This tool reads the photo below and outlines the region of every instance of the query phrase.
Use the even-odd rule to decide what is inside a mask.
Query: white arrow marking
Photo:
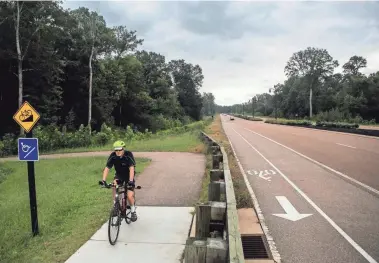
[[[276,196],[276,198],[285,211],[287,213],[283,214],[273,214],[273,215],[287,219],[295,222],[311,215],[313,214],[300,214],[285,196]]]

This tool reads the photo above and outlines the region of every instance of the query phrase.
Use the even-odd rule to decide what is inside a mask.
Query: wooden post
[[[211,205],[209,204],[200,204],[202,205],[197,205],[196,210],[196,238],[207,238],[209,235],[209,228],[211,217]]]
[[[210,201],[211,211],[210,219],[213,220],[224,221],[226,218],[226,202],[224,202]]]
[[[221,238],[209,238],[207,239],[206,258],[206,263],[222,263],[227,262],[228,248],[226,241]]]
[[[205,240],[197,240],[194,238],[188,238],[186,242],[185,255],[185,262],[188,263],[205,263],[206,261],[207,245],[207,241]]]
[[[212,159],[213,169],[218,169],[220,166],[220,162],[223,162],[223,155],[221,154],[217,154],[219,155],[212,155]]]
[[[212,150],[212,154],[216,155],[214,154],[220,154],[221,153],[220,146],[216,145],[218,146],[211,146]]]
[[[220,201],[220,186],[219,182],[211,182],[208,186],[208,200],[211,201]]]
[[[214,169],[210,170],[210,179],[211,181],[215,181],[224,180],[224,171],[219,169]]]

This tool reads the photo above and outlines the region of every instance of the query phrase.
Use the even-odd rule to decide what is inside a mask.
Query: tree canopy
[[[132,124],[140,130],[148,128],[154,131],[159,129],[163,119],[174,119],[186,122],[191,119],[198,120],[202,118],[204,98],[199,91],[204,78],[200,65],[194,65],[182,59],[167,61],[165,57],[156,51],[143,51],[143,41],[134,30],[128,28],[123,25],[108,27],[103,17],[98,13],[83,7],[73,10],[63,9],[60,2],[21,2],[9,1],[0,3],[0,82],[0,137],[6,133],[15,133],[19,128],[12,118],[21,101],[28,100],[41,114],[40,125],[53,124],[59,126],[65,125],[70,129],[76,129],[81,125],[90,122],[93,129],[99,129],[103,123],[125,127]]]
[[[259,94],[254,97],[257,101],[255,108],[251,103],[251,98],[247,98],[246,102],[230,106],[224,106],[216,105],[217,111],[229,113],[247,113],[251,114],[255,113],[266,116],[275,116],[275,111],[277,117],[294,118],[309,118],[330,121],[345,121],[361,123],[366,122],[379,122],[379,71],[366,75],[361,72],[367,65],[367,59],[357,55],[353,56],[346,62],[342,65],[343,73],[335,73],[335,69],[340,63],[332,57],[326,49],[309,47],[304,50],[298,51],[291,56],[284,70],[285,73],[288,78],[282,83],[278,83],[269,89],[269,93]],[[312,117],[311,110],[317,115]]]

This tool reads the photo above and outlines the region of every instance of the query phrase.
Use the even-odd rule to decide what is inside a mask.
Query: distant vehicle
[[[230,116],[230,120],[234,120],[234,117],[232,116]]]

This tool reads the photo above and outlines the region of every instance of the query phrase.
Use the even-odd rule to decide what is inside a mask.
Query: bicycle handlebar
[[[118,186],[120,186],[120,185],[112,183],[105,184],[104,186],[102,183],[102,181],[99,181],[99,185],[101,185],[103,189],[104,188],[110,188]],[[143,187],[139,186],[136,186],[135,189],[140,189]],[[125,185],[128,186],[128,184]]]

